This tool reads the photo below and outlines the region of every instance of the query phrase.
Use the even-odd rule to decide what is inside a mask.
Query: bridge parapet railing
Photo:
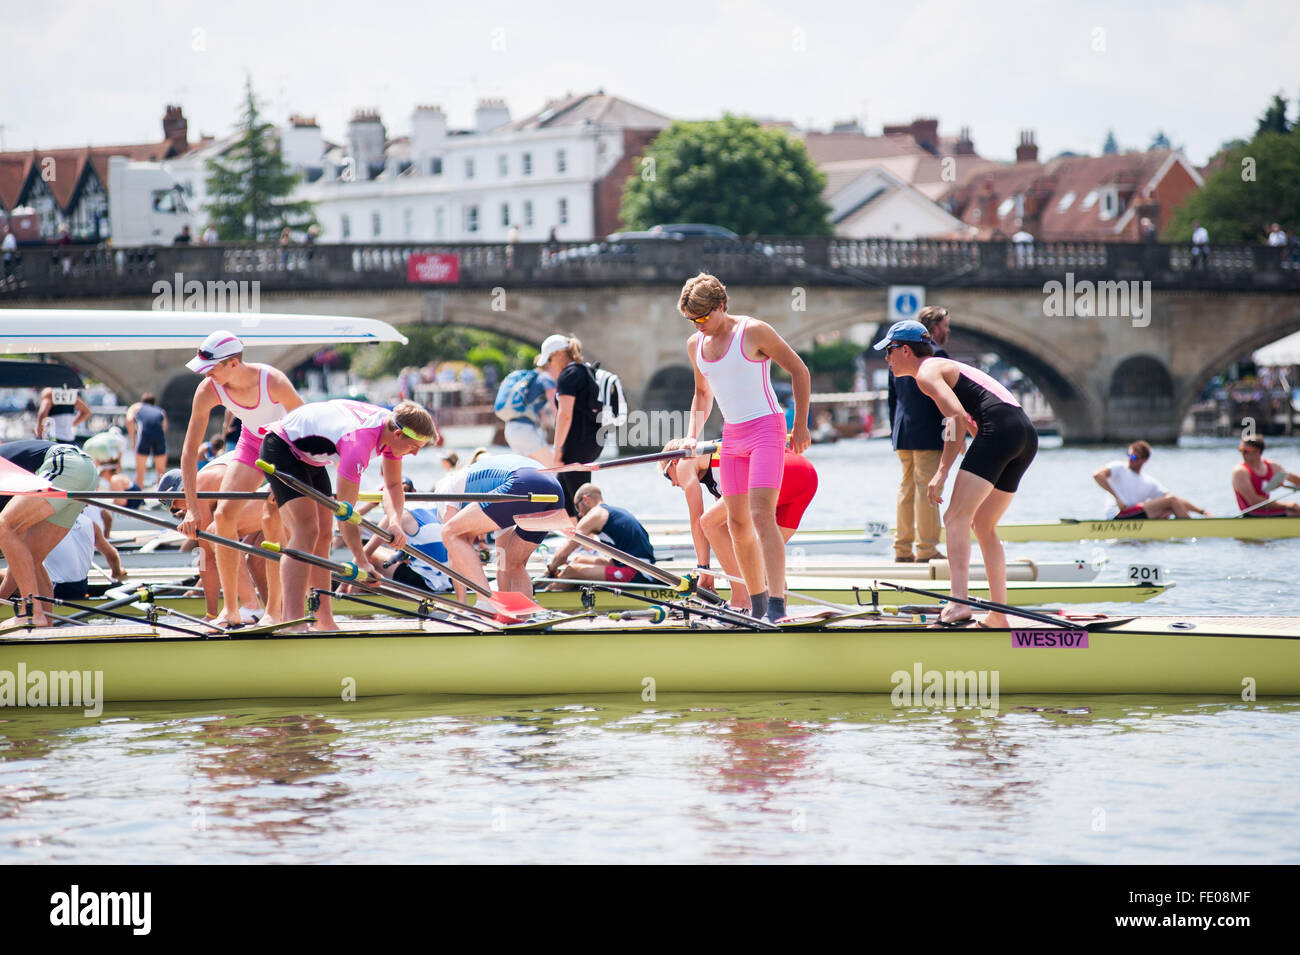
[[[832,239],[829,243],[827,265],[832,269],[910,270],[920,272],[930,271],[947,273],[979,269],[982,261],[981,243],[943,240],[901,240],[878,238]]]

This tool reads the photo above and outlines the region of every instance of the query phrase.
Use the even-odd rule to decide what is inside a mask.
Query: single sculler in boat
[[[1292,501],[1271,501],[1268,492],[1284,484],[1289,484],[1291,488],[1300,488],[1300,477],[1289,473],[1279,463],[1262,458],[1266,443],[1261,438],[1246,438],[1241,441],[1238,449],[1242,456],[1242,461],[1235,466],[1232,475],[1233,490],[1244,516],[1253,517],[1300,517],[1300,505]]]

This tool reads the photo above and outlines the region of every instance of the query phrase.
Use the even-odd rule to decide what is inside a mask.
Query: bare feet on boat
[[[209,622],[210,624],[222,629],[227,629],[236,628],[242,625],[238,617],[238,613],[231,615],[224,610]]]
[[[318,619],[316,623],[309,628],[303,628],[308,632],[333,632],[342,629],[332,619],[326,620],[322,620]]]
[[[42,628],[51,626],[49,618],[43,615],[33,615],[30,622],[27,617],[14,617],[0,624],[0,633],[4,633],[17,630],[26,630],[29,626],[33,628]]]
[[[980,621],[983,627],[989,629],[1010,629],[1010,623],[1005,613],[991,612]]]
[[[961,626],[969,623],[973,618],[970,609],[963,606],[953,609],[953,605],[949,604],[943,607],[939,614],[936,623],[942,627],[948,627]]]

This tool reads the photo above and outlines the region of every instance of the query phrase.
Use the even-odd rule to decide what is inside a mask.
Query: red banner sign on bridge
[[[407,268],[407,281],[414,283],[455,283],[459,281],[459,256],[455,254],[412,254],[408,257]]]

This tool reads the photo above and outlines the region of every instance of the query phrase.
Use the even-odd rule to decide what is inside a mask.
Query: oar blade
[[[515,515],[514,520],[515,525],[522,530],[530,532],[554,532],[564,534],[568,534],[576,531],[576,523],[573,518],[560,508],[554,511]]]
[[[11,495],[58,497],[67,496],[64,491],[55,487],[47,481],[30,472],[5,458],[0,458],[0,494]]]
[[[502,622],[517,622],[528,619],[537,614],[546,612],[546,610],[525,594],[517,592],[494,591],[488,601],[497,613],[497,619]]]

